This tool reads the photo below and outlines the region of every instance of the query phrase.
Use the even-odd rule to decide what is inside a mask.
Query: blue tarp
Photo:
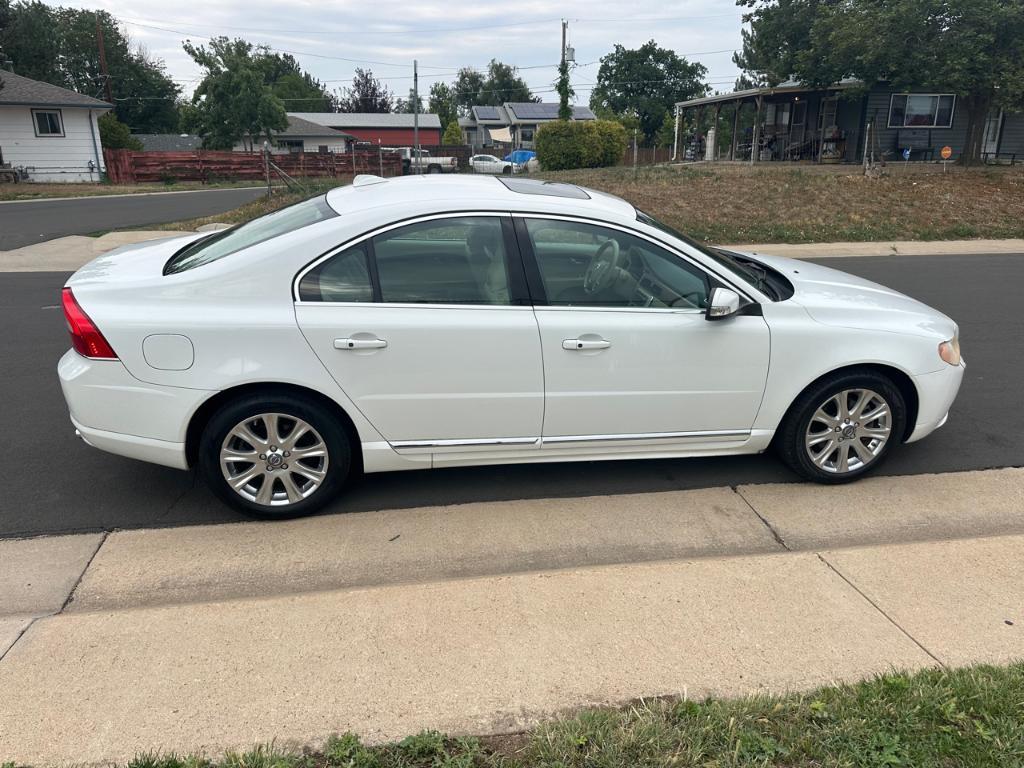
[[[536,158],[536,152],[533,151],[520,149],[521,150],[516,150],[504,157],[504,160],[512,162],[518,165],[527,163],[531,159]]]

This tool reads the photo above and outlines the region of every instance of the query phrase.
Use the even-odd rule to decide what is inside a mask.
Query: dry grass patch
[[[935,166],[894,168],[882,178],[867,178],[856,168],[784,167],[721,165],[717,166],[658,166],[638,169],[615,168],[543,173],[540,177],[579,184],[623,197],[644,211],[697,238],[718,243],[816,242],[1001,238],[1024,237],[1024,168],[951,169],[944,174]]]
[[[183,182],[168,184],[160,183],[125,185],[98,183],[42,183],[28,182],[13,184],[8,183],[0,184],[0,201],[45,199],[52,198],[124,195],[147,193],[203,190],[258,186],[259,183],[247,182],[219,182],[215,183]]]

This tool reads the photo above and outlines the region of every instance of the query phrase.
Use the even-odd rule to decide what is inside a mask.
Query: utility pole
[[[100,21],[99,14],[95,13],[96,30],[100,68],[104,81],[105,94],[107,102],[113,104],[112,90],[105,52],[105,47],[102,28]]]
[[[563,65],[566,60],[566,48],[567,30],[568,22],[564,18],[561,23],[561,54],[560,61]]]
[[[413,162],[417,176],[421,171],[421,163],[419,137],[419,123],[418,119],[419,113],[418,76],[418,62],[414,59],[413,92],[414,135]]]

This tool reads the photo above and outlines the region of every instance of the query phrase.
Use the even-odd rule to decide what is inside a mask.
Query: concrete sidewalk
[[[1006,661],[1024,656],[1024,556],[1024,469],[870,480],[841,489],[804,485],[773,485],[582,499],[529,501],[322,517],[277,524],[250,523],[0,542],[0,639],[16,640],[0,661],[0,707],[0,757],[34,765],[123,761],[144,750],[219,752],[272,740],[284,745],[314,745],[330,733],[352,729],[370,740],[395,739],[427,727],[463,734],[515,731],[570,708],[663,694],[730,695],[804,688],[900,668]],[[553,562],[576,565],[543,570]]]

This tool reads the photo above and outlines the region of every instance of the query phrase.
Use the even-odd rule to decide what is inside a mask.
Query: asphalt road
[[[67,235],[85,235],[100,231],[157,224],[218,214],[238,207],[264,194],[265,189],[252,187],[140,195],[95,196],[71,199],[27,201],[0,203],[0,251],[13,249]]]
[[[0,326],[5,330],[0,343],[0,402],[6,431],[0,473],[0,537],[49,533],[236,521],[240,517],[217,501],[190,474],[109,455],[88,447],[73,435],[55,372],[56,361],[69,345],[57,301],[65,273],[0,273]],[[884,473],[899,475],[1024,465],[1024,410],[1017,398],[1024,372],[1021,340],[1024,334],[1019,292],[1024,280],[1023,254],[992,256],[881,257],[827,260],[827,264],[902,290],[949,314],[959,322],[967,372],[948,424],[926,440],[899,448],[884,467]],[[371,475],[359,480],[327,512],[334,513],[482,501],[648,492],[751,483],[796,481],[772,454],[750,457],[581,463],[431,470]]]

